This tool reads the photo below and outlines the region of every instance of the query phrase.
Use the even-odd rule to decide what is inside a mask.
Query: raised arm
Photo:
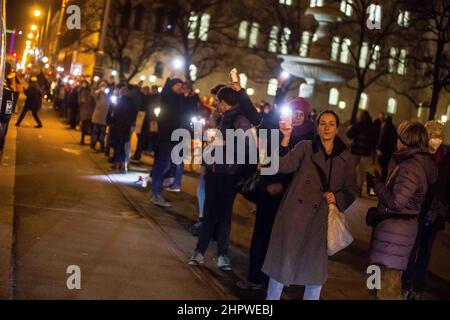
[[[293,173],[298,170],[301,164],[305,157],[308,147],[309,149],[312,141],[301,141],[292,149],[287,152],[284,156],[280,157],[279,168],[278,172],[287,174],[289,173]],[[281,146],[279,151],[279,155],[288,150],[288,147]]]

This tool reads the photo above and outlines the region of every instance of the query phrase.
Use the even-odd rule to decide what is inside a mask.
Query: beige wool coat
[[[345,145],[339,137],[335,138],[333,154],[330,158],[326,159],[325,152],[318,136],[311,141],[301,141],[293,149],[280,159],[279,173],[294,173],[293,179],[281,203],[272,231],[270,243],[262,271],[279,282],[288,285],[319,285],[324,284],[327,278],[328,257],[327,252],[327,231],[328,205],[323,196],[325,192],[319,173],[321,171],[323,182],[329,181],[329,191],[335,194],[337,205],[342,212],[348,208],[356,199],[358,191],[355,167],[351,166],[350,154]],[[331,179],[329,179],[331,163]]]

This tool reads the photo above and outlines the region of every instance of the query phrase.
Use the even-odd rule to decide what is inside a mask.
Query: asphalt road
[[[230,249],[233,271],[225,273],[216,267],[215,246],[211,245],[207,253],[206,265],[200,268],[188,267],[187,262],[198,240],[188,233],[188,227],[197,217],[197,204],[195,196],[197,180],[196,174],[186,174],[183,180],[182,193],[166,195],[173,205],[171,209],[159,209],[149,202],[149,187],[143,189],[136,182],[139,177],[147,174],[150,168],[145,164],[132,167],[133,171],[125,175],[106,174],[108,169],[105,157],[78,145],[80,132],[65,129],[65,125],[50,110],[43,112],[44,129],[34,129],[33,119],[29,116],[18,131],[15,201],[15,241],[14,297],[18,299],[135,299],[264,299],[264,293],[238,289],[235,284],[246,276],[248,261],[248,252],[254,220],[253,206],[239,197],[235,203],[231,237],[232,244]],[[349,248],[331,258],[329,264],[329,278],[322,292],[322,299],[368,299],[370,294],[366,287],[370,230],[365,225],[364,219],[367,208],[376,204],[372,199],[359,198],[347,213],[351,230],[356,240]],[[427,285],[426,299],[450,299],[450,232],[449,227],[438,235],[434,249]],[[65,283],[70,275],[65,272],[69,265],[80,265],[82,276],[82,290],[68,290]],[[302,287],[292,287],[285,290],[284,299],[299,299],[302,295]],[[144,162],[151,162],[150,158],[144,156]]]

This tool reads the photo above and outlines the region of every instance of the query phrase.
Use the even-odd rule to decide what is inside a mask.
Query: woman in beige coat
[[[318,117],[317,124],[318,135],[311,141],[301,141],[291,150],[286,150],[291,136],[292,128],[286,128],[285,124],[280,123],[280,129],[284,135],[279,153],[288,153],[280,159],[279,173],[294,173],[293,179],[280,206],[274,225],[268,250],[262,271],[270,277],[267,295],[267,300],[279,300],[285,285],[301,285],[305,286],[304,300],[319,300],[321,288],[326,281],[328,257],[327,252],[327,226],[328,208],[329,204],[336,204],[340,211],[346,210],[354,201],[358,193],[355,168],[351,165],[350,154],[345,145],[337,135],[339,124],[339,117],[332,111],[325,111]]]

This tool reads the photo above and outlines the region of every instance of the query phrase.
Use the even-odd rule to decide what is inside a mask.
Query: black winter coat
[[[24,90],[25,96],[26,94],[26,99],[24,104],[24,108],[28,110],[37,111],[41,108],[42,102],[42,95],[40,90],[36,84],[31,84],[28,88]]]
[[[364,123],[359,122],[352,126],[347,133],[348,138],[353,139],[351,147],[351,153],[355,155],[366,156],[370,156],[375,149],[377,142],[378,138],[376,134],[376,131],[371,121]]]

